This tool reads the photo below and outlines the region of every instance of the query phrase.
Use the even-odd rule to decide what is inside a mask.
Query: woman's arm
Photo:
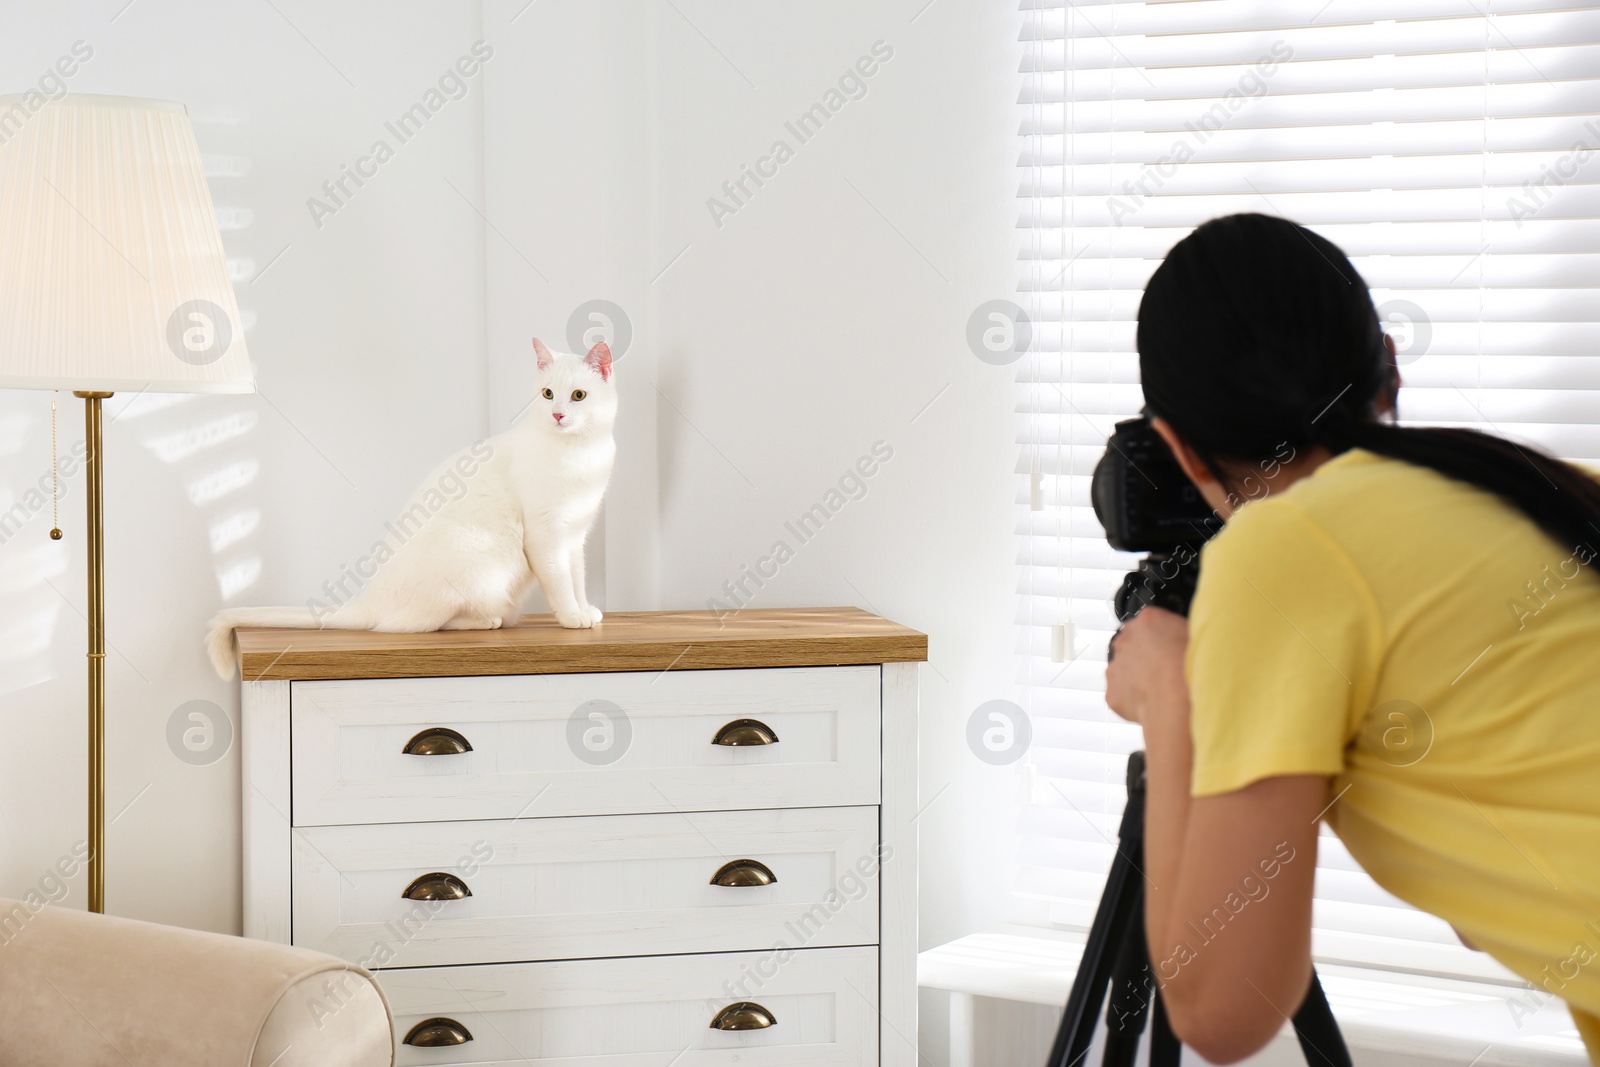
[[[1145,837],[1146,925],[1152,960],[1176,1035],[1213,1063],[1231,1063],[1262,1048],[1298,1008],[1311,978],[1310,931],[1318,817],[1328,800],[1328,779],[1316,774],[1265,778],[1235,792],[1196,799],[1190,796],[1192,756],[1188,693],[1182,670],[1188,623],[1181,616],[1147,607],[1120,632],[1107,674],[1107,700],[1114,711],[1144,726],[1147,766],[1147,803]]]

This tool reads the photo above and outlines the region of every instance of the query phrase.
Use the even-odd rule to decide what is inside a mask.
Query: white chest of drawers
[[[535,1067],[788,1067],[792,1065],[916,1065],[916,663],[926,658],[925,636],[853,608],[748,611],[720,621],[708,612],[616,613],[594,631],[564,631],[542,616],[501,631],[413,634],[241,630],[245,934],[338,954],[376,970],[395,1014],[399,1064],[523,1064]]]

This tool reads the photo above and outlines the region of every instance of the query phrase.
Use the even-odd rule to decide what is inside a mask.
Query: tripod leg
[[[1136,889],[1132,913],[1112,974],[1110,995],[1107,1005],[1107,1035],[1102,1067],[1133,1067],[1155,990],[1144,927],[1142,885]]]
[[[1293,1024],[1307,1063],[1313,1067],[1351,1067],[1352,1061],[1317,975],[1313,972],[1310,989],[1294,1017]]]
[[[1164,1005],[1164,999],[1157,993],[1153,1007],[1151,1028],[1152,1032],[1149,1059],[1149,1067],[1179,1067],[1182,1046],[1173,1032]]]
[[[1128,798],[1118,830],[1119,844],[1085,944],[1083,956],[1045,1067],[1080,1067],[1090,1049],[1103,1002],[1117,956],[1131,932],[1130,924],[1136,924],[1142,937],[1143,925],[1140,903],[1142,896],[1138,864],[1142,862],[1143,825],[1145,790],[1143,752],[1133,752],[1129,757],[1127,775]]]
[[[1045,1067],[1080,1067],[1089,1052],[1108,985],[1113,985],[1109,1008],[1112,1018],[1103,1065],[1132,1065],[1147,1012],[1153,1018],[1149,1067],[1178,1067],[1181,1050],[1154,982],[1142,916],[1143,891],[1138,866],[1143,860],[1143,828],[1145,788],[1143,752],[1130,753],[1127,776],[1128,799],[1118,831],[1119,845],[1084,948],[1083,957]],[[1352,1062],[1317,975],[1313,972],[1310,988],[1292,1023],[1310,1067],[1352,1067]]]
[[[1099,1019],[1100,1008],[1111,980],[1116,954],[1127,938],[1130,921],[1142,922],[1135,898],[1141,894],[1131,880],[1137,876],[1132,860],[1121,849],[1114,861],[1085,946],[1083,956],[1046,1067],[1081,1067],[1090,1049]]]

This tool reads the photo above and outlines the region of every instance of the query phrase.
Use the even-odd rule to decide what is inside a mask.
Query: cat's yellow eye
[[[587,394],[585,390],[580,389],[572,391],[571,398],[574,401],[580,401],[584,400]]]
[[[542,394],[545,399],[550,400],[554,398],[553,390],[548,387],[542,390]]]

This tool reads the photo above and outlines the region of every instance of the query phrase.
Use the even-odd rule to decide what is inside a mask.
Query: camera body
[[[1124,579],[1112,602],[1118,622],[1125,622],[1150,604],[1187,616],[1198,580],[1200,547],[1220,528],[1220,521],[1182,469],[1146,415],[1117,423],[1091,479],[1091,501],[1111,547],[1121,551],[1140,551],[1148,553]]]

